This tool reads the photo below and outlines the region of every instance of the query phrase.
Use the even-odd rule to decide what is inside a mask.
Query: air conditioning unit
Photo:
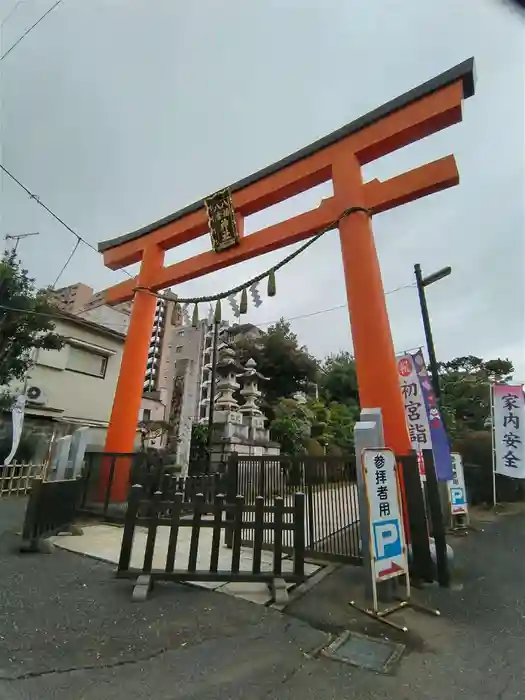
[[[30,386],[27,390],[26,394],[28,402],[35,405],[43,405],[48,401],[43,391],[40,387],[36,386]]]

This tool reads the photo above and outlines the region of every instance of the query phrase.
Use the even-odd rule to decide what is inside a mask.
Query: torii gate
[[[350,207],[366,208],[373,215],[459,184],[459,176],[454,156],[450,155],[382,182],[376,179],[363,184],[361,166],[462,120],[462,100],[474,95],[474,62],[471,58],[282,160],[230,186],[240,239],[237,245],[221,252],[209,251],[165,267],[164,260],[165,251],[204,235],[209,229],[205,201],[201,200],[163,219],[134,232],[98,244],[106,266],[115,270],[141,261],[139,276],[109,288],[105,294],[108,305],[134,300],[106,441],[105,452],[132,453],[136,433],[156,299],[148,290],[155,292],[309,238],[337,219]],[[361,406],[382,409],[386,444],[400,454],[407,454],[410,445],[398,381],[395,358],[380,269],[369,216],[364,211],[356,211],[339,222],[339,231]],[[332,179],[334,194],[317,208],[244,237],[243,218]],[[128,471],[122,464],[116,472],[112,495],[113,500],[126,500],[128,485]]]

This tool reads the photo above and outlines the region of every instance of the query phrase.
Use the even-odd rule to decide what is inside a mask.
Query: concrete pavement
[[[110,565],[63,551],[48,555],[19,555],[15,532],[21,525],[21,506],[7,501],[0,502],[0,680],[0,699],[7,700],[129,700],[149,697],[159,700],[336,700],[355,698],[363,700],[448,700],[457,696],[465,700],[509,700],[525,697],[525,611],[523,589],[525,569],[525,515],[504,517],[485,527],[485,532],[473,533],[461,546],[463,590],[426,592],[425,597],[443,610],[442,621],[413,613],[421,644],[412,644],[393,675],[382,676],[318,657],[313,652],[328,641],[327,634],[309,625],[322,623],[315,614],[324,597],[337,594],[346,600],[344,569],[337,571],[290,608],[293,617],[235,598],[200,589],[174,585],[159,585],[148,602],[134,605],[130,599],[130,583],[113,579]],[[351,623],[341,614],[334,624],[334,631]]]

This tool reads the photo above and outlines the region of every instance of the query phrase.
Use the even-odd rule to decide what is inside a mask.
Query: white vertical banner
[[[452,461],[453,479],[447,482],[450,510],[452,516],[468,514],[468,504],[464,476],[463,464],[461,455],[457,453],[451,453]]]
[[[362,453],[361,464],[369,509],[370,527],[370,544],[374,589],[375,584],[398,576],[408,576],[408,562],[396,461],[394,453],[388,449],[364,449]]]
[[[422,481],[426,480],[421,449],[432,449],[432,443],[429,423],[420,381],[412,355],[407,353],[396,358],[399,383],[404,405],[405,413],[412,449],[417,452],[420,477]]]
[[[24,420],[24,415],[26,399],[25,395],[20,394],[14,402],[12,409],[12,446],[9,454],[4,461],[4,465],[8,466],[11,462],[16,454],[21,438]]]
[[[493,408],[493,420],[495,459],[495,472],[499,474],[514,478],[525,479],[525,409],[524,390],[522,385],[494,384],[492,388]]]

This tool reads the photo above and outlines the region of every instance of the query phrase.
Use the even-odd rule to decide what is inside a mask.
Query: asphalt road
[[[294,610],[295,618],[234,598],[196,588],[166,584],[157,588],[147,603],[132,603],[130,582],[116,582],[108,565],[62,551],[49,555],[18,555],[16,531],[21,525],[22,503],[0,501],[0,696],[1,700],[133,700],[151,697],[157,700],[345,700],[356,697],[360,700],[448,700],[453,696],[468,700],[508,700],[525,697],[525,609],[523,587],[525,568],[525,516],[506,517],[474,536],[463,546],[466,568],[463,592],[433,591],[444,617],[419,649],[410,649],[393,676],[381,676],[322,658],[314,658],[309,654],[327,641],[327,635],[313,627],[304,606],[316,609],[315,589],[303,601],[303,609]],[[325,579],[337,590],[336,580]]]

